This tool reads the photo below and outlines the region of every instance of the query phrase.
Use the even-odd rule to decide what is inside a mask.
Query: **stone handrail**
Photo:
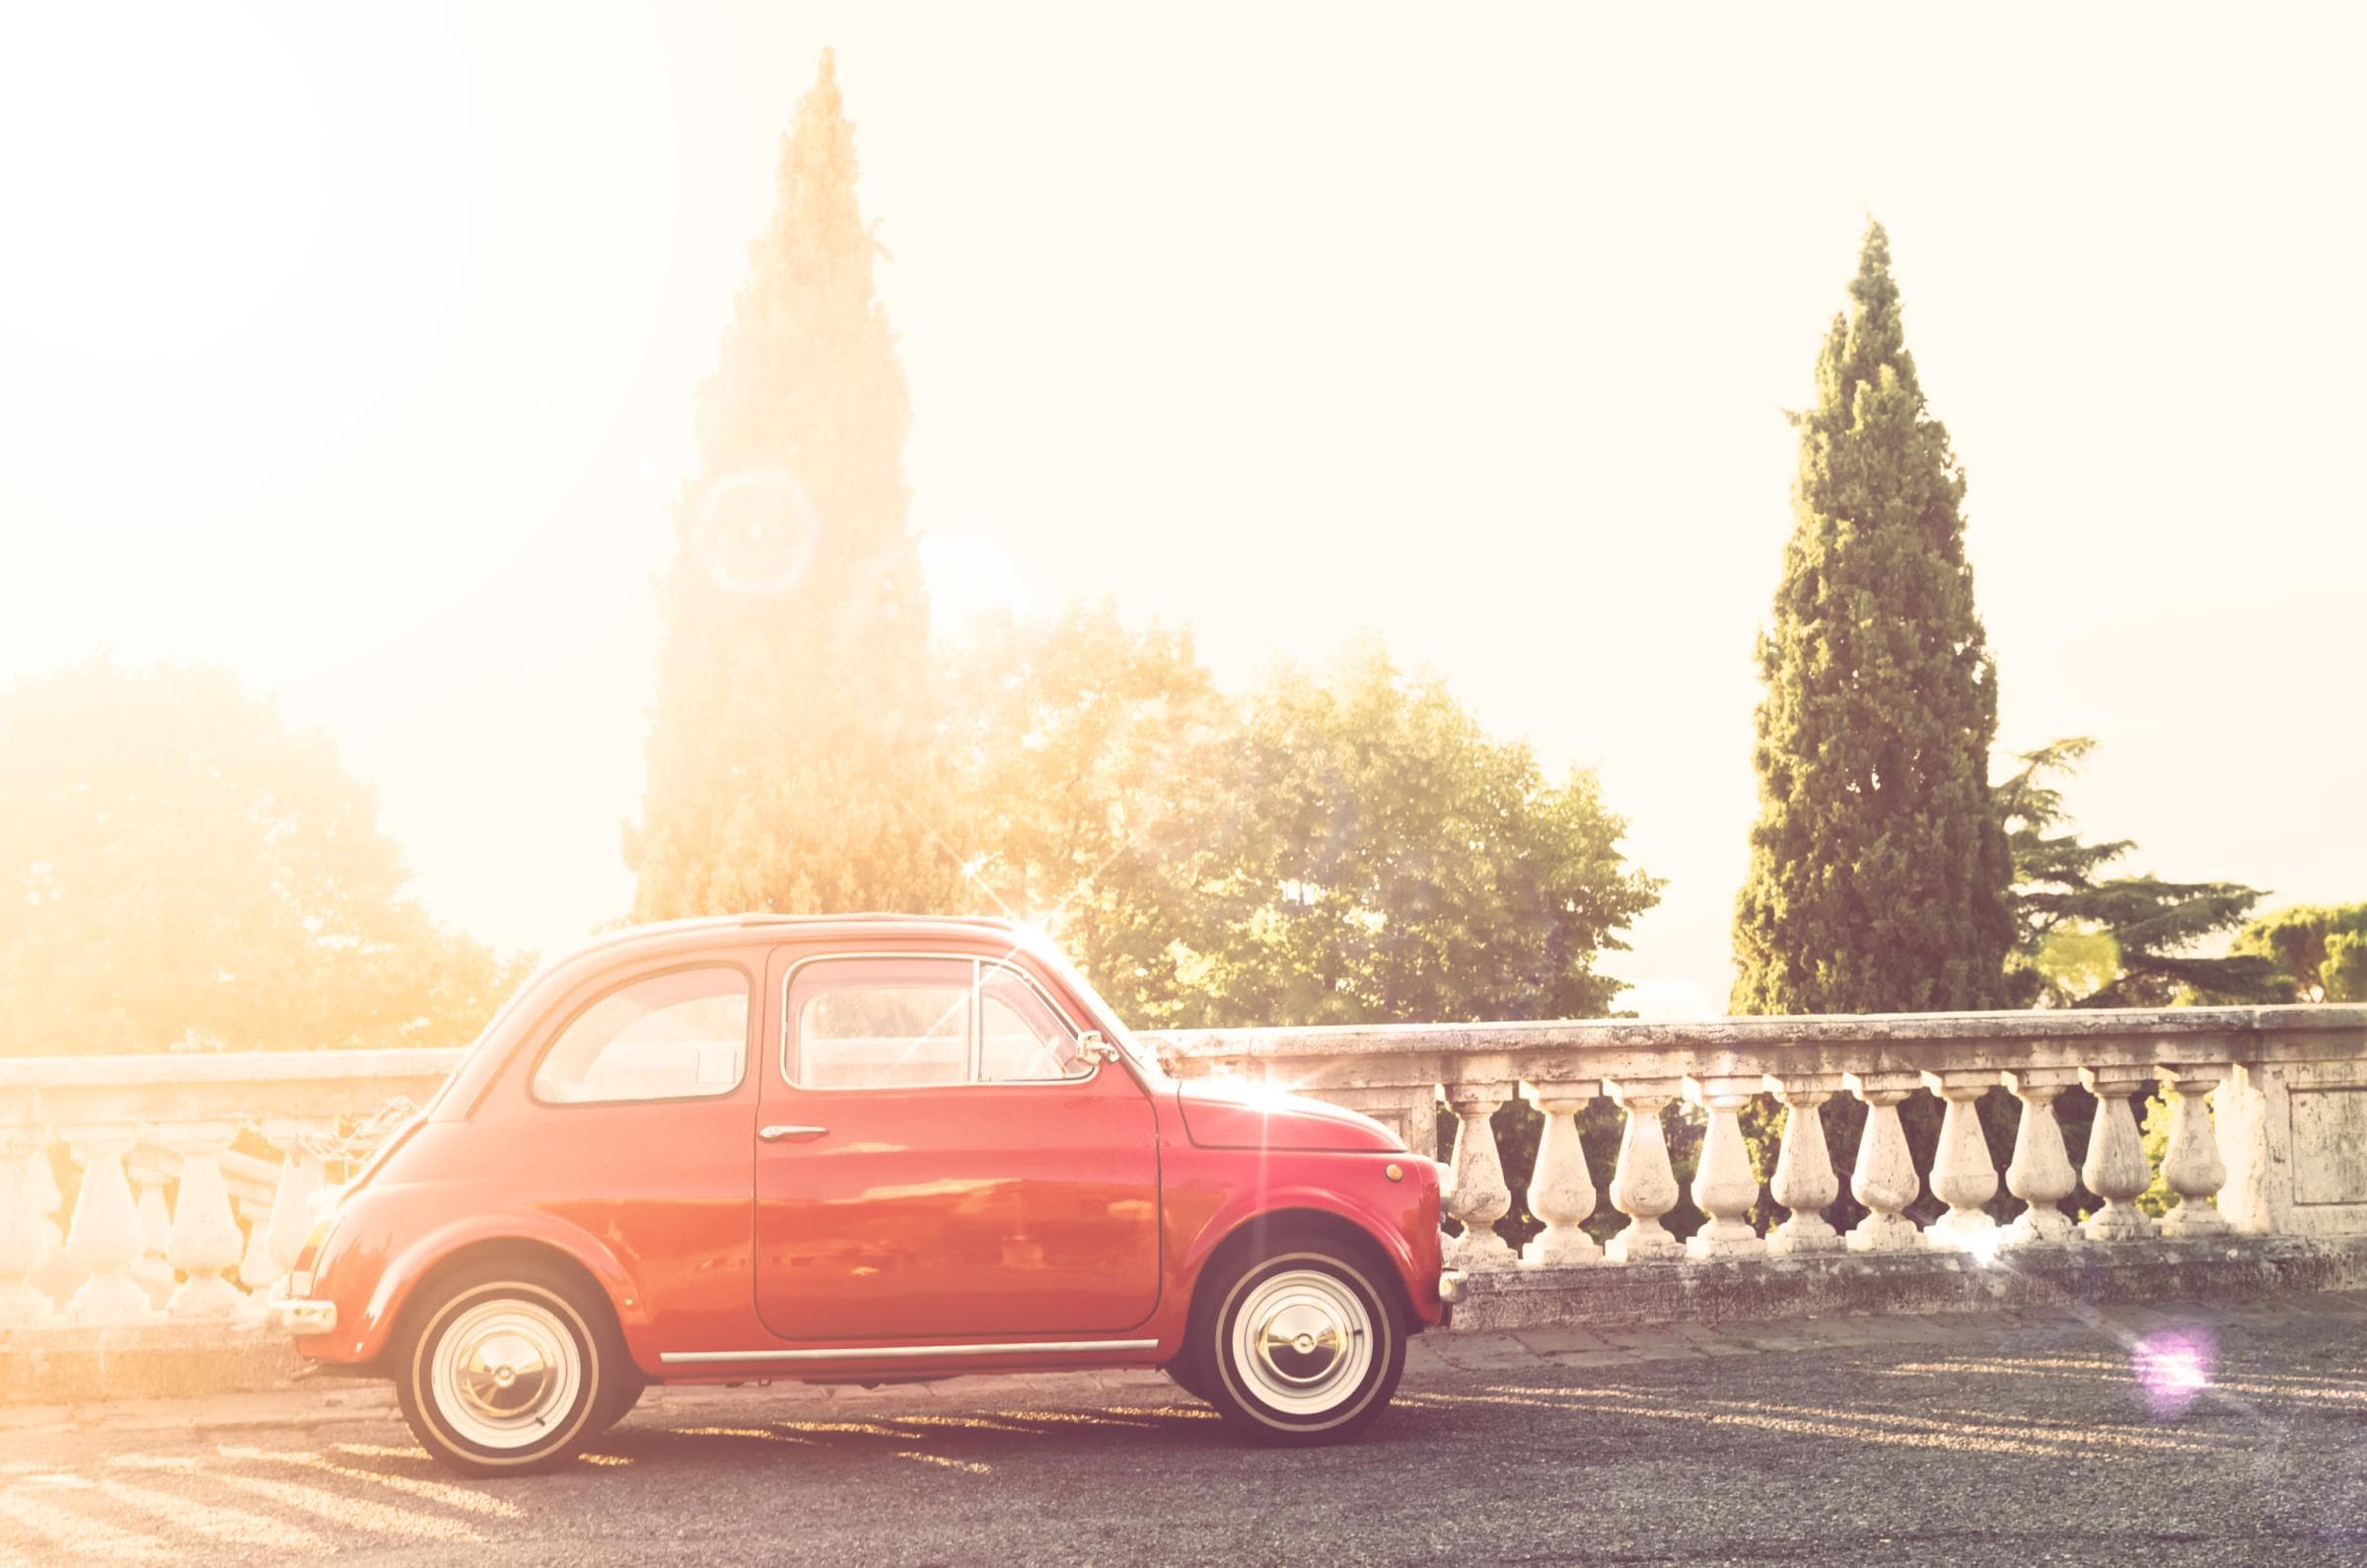
[[[1232,1076],[1355,1107],[1394,1125],[1415,1151],[1436,1158],[1436,1108],[1442,1101],[1457,1118],[1448,1212],[1464,1229],[1449,1245],[1450,1261],[1469,1269],[1940,1247],[1973,1249],[2141,1240],[2158,1231],[2133,1203],[2153,1183],[2129,1097],[2159,1090],[2172,1108],[2163,1179],[2180,1201],[2158,1225],[2160,1236],[2367,1233],[2367,1007],[2266,1007],[1714,1019],[1684,1023],[1614,1020],[1173,1032],[1150,1039],[1175,1074]],[[1545,1116],[1527,1201],[1544,1229],[1518,1259],[1492,1227],[1513,1206],[1489,1117],[1518,1093]],[[1707,1223],[1682,1244],[1661,1223],[1680,1199],[1660,1121],[1663,1107],[1683,1096],[1708,1123],[1690,1194]],[[1623,1125],[1608,1201],[1627,1224],[1602,1247],[1580,1228],[1599,1205],[1576,1116],[1602,1096],[1619,1107]],[[1868,1106],[1849,1190],[1868,1215],[1843,1237],[1823,1216],[1840,1194],[1820,1108],[1844,1092]],[[1764,1094],[1788,1111],[1768,1194],[1789,1216],[1761,1237],[1750,1219],[1761,1191],[1739,1125],[1742,1106]],[[1949,1211],[1924,1230],[1904,1213],[1923,1190],[1898,1108],[1920,1092],[1945,1105],[1929,1190]],[[2003,1229],[1985,1212],[2000,1186],[1976,1108],[1992,1088],[2013,1097],[2021,1111],[2003,1186],[2027,1207]],[[2081,1166],[2073,1168],[2053,1104],[2074,1083],[2095,1093],[2099,1108]],[[2059,1206],[2084,1182],[2103,1205],[2076,1226]]]
[[[161,1312],[177,1319],[252,1318],[256,1301],[294,1266],[334,1166],[352,1163],[384,1129],[390,1107],[424,1105],[459,1061],[459,1050],[404,1049],[320,1052],[172,1053],[100,1057],[0,1058],[0,1328],[38,1326],[58,1320],[91,1325],[146,1321]],[[64,1206],[51,1149],[61,1144],[81,1174],[64,1230],[54,1216]],[[232,1148],[244,1131],[274,1152],[277,1165]]]
[[[1679,1023],[1622,1020],[1181,1032],[1148,1036],[1171,1071],[1286,1088],[1378,1116],[1434,1159],[1438,1108],[1453,1112],[1450,1260],[1468,1270],[1538,1270],[1674,1260],[2119,1245],[2149,1239],[2367,1235],[2367,1007],[2288,1007],[1733,1019]],[[324,1190],[390,1124],[389,1108],[425,1105],[462,1054],[455,1049],[0,1059],[0,1328],[254,1317],[256,1300],[292,1269]],[[1518,1256],[1492,1228],[1513,1206],[1489,1117],[1517,1094],[1545,1117],[1526,1204],[1544,1229]],[[1661,1111],[1681,1100],[1706,1124],[1690,1194],[1707,1222],[1683,1242],[1662,1223],[1680,1201]],[[1868,1106],[1849,1188],[1867,1214],[1844,1236],[1825,1216],[1841,1194],[1820,1109],[1841,1095]],[[1788,1110],[1766,1192],[1787,1216],[1761,1236],[1753,1216],[1762,1189],[1741,1131],[1741,1109],[1760,1096]],[[2134,1206],[2153,1180],[2129,1101],[2158,1091],[2171,1107],[2163,1179],[2179,1201],[2159,1222]],[[1603,1097],[1621,1112],[1615,1176],[1597,1194],[1578,1116]],[[2100,1109],[2078,1167],[2055,1119],[2054,1101],[2075,1083],[2095,1092]],[[1993,1090],[2019,1105],[2012,1160],[2001,1174],[1992,1164],[1976,1106]],[[1943,1105],[1937,1157],[1918,1171],[1899,1111],[1921,1093]],[[1626,1222],[1605,1246],[1582,1229],[1603,1200]],[[1948,1211],[1924,1228],[1907,1213],[1926,1183]],[[2002,1227],[1987,1211],[2001,1186],[2027,1207]],[[2060,1207],[2083,1182],[2102,1207],[2077,1220]]]

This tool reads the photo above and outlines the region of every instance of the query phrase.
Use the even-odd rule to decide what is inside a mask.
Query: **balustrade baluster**
[[[64,1245],[64,1232],[55,1218],[63,1207],[63,1195],[58,1185],[49,1150],[42,1147],[25,1161],[49,1250],[53,1254],[61,1252]]]
[[[142,1241],[138,1215],[121,1161],[139,1139],[140,1127],[127,1122],[70,1126],[62,1130],[71,1156],[83,1170],[65,1243],[66,1256],[90,1272],[67,1306],[76,1322],[95,1324],[139,1321],[151,1316],[147,1295],[130,1271],[141,1255]]]
[[[1820,1109],[1843,1084],[1839,1075],[1767,1074],[1762,1082],[1786,1108],[1785,1123],[1769,1190],[1773,1201],[1789,1212],[1765,1239],[1768,1249],[1775,1253],[1811,1253],[1841,1249],[1845,1242],[1823,1214],[1839,1196],[1839,1181],[1830,1160]]]
[[[282,1165],[266,1218],[252,1227],[247,1254],[241,1265],[240,1278],[252,1292],[266,1292],[294,1268],[315,1219],[316,1202],[325,1182],[322,1161],[307,1145],[322,1129],[311,1123],[277,1118],[264,1120],[258,1129],[265,1140],[282,1155]]]
[[[1544,1230],[1525,1246],[1521,1260],[1529,1266],[1551,1267],[1587,1265],[1602,1260],[1602,1248],[1581,1227],[1597,1208],[1597,1197],[1576,1118],[1600,1093],[1600,1084],[1591,1081],[1523,1085],[1520,1093],[1538,1107],[1543,1119],[1535,1168],[1527,1195],[1529,1211],[1544,1223]]]
[[[2099,1242],[2140,1239],[2154,1235],[2153,1221],[2132,1205],[2150,1184],[2151,1175],[2127,1096],[2152,1082],[2149,1068],[2128,1066],[2081,1069],[2081,1079],[2097,1098],[2097,1109],[2081,1173],[2087,1187],[2105,1201],[2102,1208],[2087,1218],[2081,1228],[2087,1239]]]
[[[259,1300],[284,1271],[276,1268],[269,1255],[268,1217],[270,1207],[235,1196],[232,1202],[234,1216],[242,1226],[245,1244],[233,1274],[237,1287]]]
[[[2170,1117],[2162,1174],[2165,1183],[2181,1200],[2161,1221],[2161,1234],[2171,1237],[2215,1237],[2227,1234],[2231,1227],[2212,1202],[2229,1176],[2214,1131],[2207,1096],[2229,1075],[2225,1065],[2178,1066],[2156,1066],[2155,1073],[2169,1102]]]
[[[1916,1226],[1901,1213],[1919,1194],[1920,1182],[1897,1108],[1921,1083],[1918,1074],[1909,1072],[1844,1074],[1845,1085],[1868,1108],[1850,1185],[1853,1196],[1870,1211],[1846,1236],[1848,1248],[1878,1252],[1909,1249],[1922,1245]]]
[[[1458,1119],[1453,1155],[1454,1187],[1446,1202],[1447,1212],[1465,1226],[1462,1236],[1448,1239],[1446,1249],[1448,1264],[1465,1270],[1508,1267],[1517,1261],[1509,1244],[1493,1230],[1493,1222],[1510,1212],[1511,1198],[1489,1117],[1509,1099],[1509,1085],[1450,1085],[1445,1098]]]
[[[1739,1124],[1739,1109],[1758,1087],[1755,1081],[1738,1078],[1687,1079],[1684,1085],[1688,1099],[1705,1108],[1708,1120],[1702,1150],[1690,1191],[1694,1201],[1706,1217],[1703,1227],[1685,1244],[1687,1254],[1694,1257],[1749,1257],[1763,1254],[1766,1245],[1754,1229],[1749,1215],[1760,1191]]]
[[[1984,1251],[1992,1247],[1999,1228],[1984,1208],[1997,1192],[1998,1177],[1978,1115],[1979,1101],[1995,1083],[1994,1071],[1924,1071],[1924,1084],[1946,1104],[1930,1180],[1933,1193],[1950,1207],[1925,1233],[1926,1244],[1936,1247]]]
[[[54,1315],[51,1302],[31,1280],[46,1267],[51,1253],[51,1236],[30,1161],[36,1156],[46,1162],[47,1129],[30,1126],[0,1127],[0,1328],[37,1326],[49,1322]]]
[[[2266,1095],[2259,1086],[2258,1065],[2238,1063],[2210,1096],[2217,1143],[2228,1172],[2215,1202],[2220,1214],[2240,1234],[2264,1234],[2272,1229],[2266,1191],[2269,1164]]]
[[[2068,1069],[2020,1069],[2001,1072],[2001,1082],[2020,1104],[2020,1117],[2005,1180],[2009,1191],[2029,1206],[2003,1231],[2001,1246],[2060,1245],[2076,1238],[2073,1224],[2058,1205],[2076,1190],[2078,1176],[2069,1159],[2054,1106],[2062,1091],[2078,1081],[2078,1073]]]
[[[1624,1113],[1622,1135],[1610,1193],[1612,1206],[1630,1221],[1606,1245],[1606,1256],[1616,1263],[1683,1255],[1684,1246],[1664,1229],[1660,1217],[1675,1207],[1679,1194],[1660,1119],[1662,1109],[1682,1088],[1682,1079],[1663,1078],[1606,1082],[1605,1088]]]
[[[170,1124],[159,1129],[160,1141],[181,1156],[182,1165],[166,1255],[184,1278],[168,1305],[170,1315],[183,1319],[238,1316],[247,1300],[224,1275],[239,1264],[244,1241],[217,1163],[237,1132],[236,1122],[219,1121]]]
[[[176,1284],[174,1271],[166,1256],[170,1234],[171,1218],[165,1190],[169,1178],[160,1169],[143,1161],[134,1162],[129,1174],[137,1192],[135,1208],[141,1231],[142,1254],[129,1271],[147,1293],[151,1307],[162,1307]]]

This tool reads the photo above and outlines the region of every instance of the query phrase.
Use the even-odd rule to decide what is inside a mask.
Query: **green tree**
[[[192,1041],[242,1050],[459,1043],[472,1037],[522,972],[477,943],[442,930],[402,893],[406,876],[395,846],[378,829],[372,793],[343,770],[324,736],[288,730],[272,704],[245,696],[228,672],[171,667],[137,674],[103,660],[15,685],[0,702],[0,1054],[137,1052]]]
[[[641,825],[625,832],[625,855],[637,874],[636,915],[644,919],[734,910],[943,909],[955,901],[955,863],[944,835],[950,807],[927,689],[925,594],[908,527],[901,451],[910,416],[905,382],[873,281],[877,243],[858,210],[853,138],[827,52],[782,153],[772,224],[753,247],[752,271],[699,405],[700,473],[678,503],[676,558],[664,585],[665,634]]]
[[[1492,741],[1436,677],[1403,676],[1376,643],[1359,643],[1326,677],[1284,668],[1240,702],[1221,693],[1182,633],[1128,630],[1107,606],[1038,621],[986,619],[955,653],[954,711],[976,901],[1046,926],[1131,1023],[1176,1028],[1594,1016],[1609,1012],[1618,987],[1595,962],[1657,897],[1658,882],[1625,866],[1617,849],[1623,823],[1605,810],[1591,772],[1548,781],[1526,746]]]
[[[2150,876],[2107,877],[2102,872],[2135,848],[2130,840],[2084,842],[2073,827],[2057,781],[2076,771],[2097,744],[2090,738],[2071,738],[2020,754],[2021,769],[1996,787],[1996,802],[2014,865],[2017,940],[2007,980],[2013,1005],[2104,1007],[2166,1006],[2185,1001],[2260,1001],[2278,998],[2276,965],[2253,952],[2209,956],[2197,950],[2239,927],[2263,894],[2233,883],[2181,884]]]
[[[949,663],[953,743],[971,857],[966,866],[973,901],[1037,926],[1054,937],[1132,1025],[1158,1029],[1199,1016],[1200,999],[1184,989],[1176,956],[1206,917],[1199,885],[1212,849],[1207,828],[1222,795],[1235,738],[1236,710],[1195,655],[1189,632],[1128,629],[1108,604],[1040,618],[996,615],[975,621]]]
[[[2003,964],[2013,936],[2006,844],[1988,798],[1987,751],[1994,735],[1997,692],[1964,546],[1964,479],[1943,426],[1929,414],[1904,338],[1885,231],[1869,226],[1846,317],[1836,317],[1818,360],[1816,405],[1794,418],[1802,439],[1791,535],[1770,629],[1760,635],[1757,656],[1765,691],[1757,713],[1755,754],[1761,801],[1735,924],[1735,1011],[1747,1013],[1889,1012],[1992,1007],[2003,1001]]]
[[[2367,903],[2333,906],[2296,906],[2270,912],[2248,924],[2234,940],[2235,953],[2259,957],[2274,969],[2273,1000],[2289,1002],[2367,1002]]]
[[[1203,916],[1177,962],[1206,1025],[1358,1023],[1599,1016],[1609,1013],[1619,983],[1595,968],[1600,953],[1625,948],[1618,933],[1657,900],[1659,882],[1625,866],[1617,847],[1625,824],[1606,811],[1591,771],[1548,781],[1527,745],[1492,741],[1437,678],[1402,675],[1376,643],[1356,645],[1327,678],[1284,669],[1248,699],[1220,814],[1201,838]]]

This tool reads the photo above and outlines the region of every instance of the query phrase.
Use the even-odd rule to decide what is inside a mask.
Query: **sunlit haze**
[[[1239,685],[1278,656],[1321,660],[1366,626],[1554,765],[1596,764],[1637,863],[1670,885],[1611,969],[1647,1013],[1724,1010],[1729,924],[1753,809],[1751,654],[1791,526],[1792,430],[1870,213],[1888,227],[1922,383],[1970,473],[1968,541],[2002,684],[2001,747],[2094,733],[2104,744],[2068,799],[2086,831],[2142,844],[2129,869],[2251,883],[2282,902],[2356,898],[2367,883],[2367,734],[2358,717],[2367,529],[2355,460],[2367,415],[2359,24],[2348,15],[2126,8],[1636,13],[1202,6],[1156,23],[1129,7],[15,7],[0,31],[0,684],[93,655],[217,663],[339,740],[440,917],[505,947],[562,948],[630,904],[617,828],[638,804],[673,493],[692,463],[692,408],[770,204],[779,141],[825,46],[834,47],[915,413],[906,465],[939,627],[978,608],[1110,596],[1128,617],[1189,623],[1219,676]]]

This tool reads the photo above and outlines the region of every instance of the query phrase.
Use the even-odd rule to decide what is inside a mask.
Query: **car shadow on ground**
[[[1110,1457],[1114,1445],[1139,1463],[1163,1455],[1270,1452],[1232,1429],[1212,1409],[1197,1405],[1112,1404],[1100,1406],[1023,1406],[942,1411],[755,1417],[744,1411],[717,1422],[670,1415],[627,1422],[588,1446],[572,1464],[591,1467],[711,1465],[719,1456],[794,1451],[809,1460],[922,1463],[985,1474],[998,1465],[1059,1463],[1081,1456]],[[1440,1434],[1434,1418],[1393,1409],[1349,1441],[1357,1450],[1380,1451],[1435,1443]]]

